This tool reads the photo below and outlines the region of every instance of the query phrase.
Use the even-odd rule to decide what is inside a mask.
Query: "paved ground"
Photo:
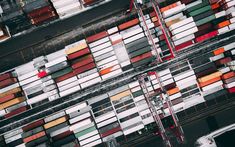
[[[209,133],[210,133],[210,129],[214,124],[218,124],[218,128],[220,128],[226,126],[230,124],[235,123],[235,107],[232,108],[228,110],[222,111],[213,115],[211,115],[213,119],[213,117],[214,117],[216,121],[212,121],[214,122],[212,124],[209,120],[208,122],[208,117],[206,118],[200,119],[192,122],[183,126],[183,128],[187,142],[185,145],[177,145],[180,147],[193,147],[194,142],[200,137]],[[140,144],[137,146],[135,147],[144,147],[142,146],[151,147],[159,147],[164,146],[161,144],[161,140],[158,138],[154,138],[156,139],[151,139],[150,141]]]
[[[27,61],[31,60],[35,57],[40,55],[44,55],[59,49],[51,50],[45,50],[43,46],[36,50],[31,49],[31,45],[34,45],[39,42],[43,42],[49,39],[73,30],[73,29],[85,26],[85,27],[89,26],[90,22],[98,19],[118,11],[128,8],[129,2],[128,0],[113,0],[109,2],[102,5],[89,10],[77,15],[61,21],[56,22],[45,27],[41,27],[31,32],[11,39],[6,41],[7,42],[0,43],[0,62],[5,64],[1,64],[0,71],[1,72],[14,67]],[[57,42],[62,42],[65,40],[60,40]],[[62,48],[57,47],[60,49]]]

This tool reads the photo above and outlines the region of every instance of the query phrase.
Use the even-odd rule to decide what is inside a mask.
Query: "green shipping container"
[[[195,16],[205,12],[211,10],[211,6],[209,5],[210,6],[206,6],[196,10],[189,13],[190,16]]]
[[[149,58],[133,63],[132,64],[134,68],[140,66],[144,65],[148,63],[151,63],[153,61],[153,57]]]
[[[151,51],[151,47],[147,47],[143,48],[134,52],[133,52],[130,54],[129,55],[130,58],[132,58],[140,55],[148,52]]]
[[[75,137],[78,138],[87,134],[97,129],[95,127],[91,127],[75,134]]]
[[[64,75],[72,71],[72,68],[70,67],[68,67],[64,69],[59,71],[52,74],[51,75],[52,78],[54,79]]]
[[[191,12],[195,10],[199,9],[208,5],[209,5],[209,1],[207,0],[203,0],[202,3],[199,4],[195,6],[188,9],[186,10],[189,12]]]
[[[196,21],[196,25],[199,26],[209,22],[215,19],[215,15],[210,15],[212,16],[209,16],[205,18],[198,21]]]
[[[137,91],[133,93],[132,92],[133,97],[137,97],[143,95],[144,94],[142,90],[138,90],[140,91]]]

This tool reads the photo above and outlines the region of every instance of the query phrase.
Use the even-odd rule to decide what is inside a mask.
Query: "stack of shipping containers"
[[[116,138],[122,135],[123,135],[120,125],[115,112],[113,106],[109,97],[107,94],[104,94],[97,97],[95,97],[89,100],[89,105],[91,106],[95,122],[102,138],[102,141],[105,142],[109,141],[109,138]]]
[[[152,62],[154,59],[154,58],[151,52],[151,47],[148,42],[147,37],[146,37],[143,29],[139,24],[139,19],[137,18],[134,19],[129,21],[118,26],[121,36],[122,34],[123,41],[125,45],[131,62],[134,68],[135,67],[142,66]]]
[[[108,94],[110,98],[111,102],[113,106],[117,117],[121,127],[124,135],[128,135],[144,128],[144,123],[143,125],[142,119],[138,111],[138,109],[134,101],[132,96],[132,92],[130,90],[129,85],[126,85],[109,92]]]
[[[46,21],[48,21],[56,18],[57,16],[56,12],[55,12],[53,7],[51,6],[49,1],[47,0],[39,0],[35,1],[29,0],[20,0],[21,4],[22,7],[25,13],[26,13],[30,20],[33,25],[38,25]]]
[[[23,93],[17,80],[16,75],[10,72],[3,74],[0,77],[0,107],[1,117],[7,118],[17,114],[21,112],[26,111],[28,107],[26,105],[25,98]]]
[[[86,147],[94,146],[99,144],[102,143],[101,138],[95,124],[93,117],[91,113],[91,107],[86,103],[88,102],[83,102],[73,107],[72,107],[68,109],[64,112],[69,115],[69,121],[70,125],[69,129],[74,133],[76,138],[78,139],[80,145]]]
[[[87,40],[89,44],[90,49],[94,57],[99,73],[99,74],[103,80],[114,76],[121,73],[122,71],[121,67],[118,60],[111,42],[108,36],[108,32],[104,31],[94,35],[87,38]]]
[[[82,7],[82,5],[81,5],[79,0],[65,0],[67,1],[61,0],[51,0],[52,3],[56,11],[60,18],[62,18],[67,17],[80,12]]]
[[[78,81],[79,85],[80,83],[81,88],[84,88],[99,82],[101,81],[98,71],[96,67],[94,59],[88,46],[85,39],[82,40],[77,42],[70,45],[66,46],[66,53],[72,65],[73,73],[67,75],[69,77],[73,75],[77,75]]]

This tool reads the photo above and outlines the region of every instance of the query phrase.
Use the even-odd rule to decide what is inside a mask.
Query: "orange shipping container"
[[[118,67],[116,65],[102,70],[100,72],[99,71],[100,75],[104,75],[109,73],[117,69],[116,67]]]
[[[219,77],[215,77],[217,78],[214,78],[205,82],[203,82],[199,83],[199,86],[202,87],[209,85],[218,81],[222,79]]]
[[[223,74],[219,71],[214,73],[213,73],[203,77],[199,78],[198,80],[200,83],[208,81],[217,77],[219,77]]]
[[[24,143],[27,143],[34,140],[44,136],[46,135],[44,131],[40,132],[29,137],[23,139]]]
[[[213,51],[213,53],[215,56],[221,54],[225,52],[223,51],[225,51],[223,47],[218,49],[217,49]]]
[[[235,72],[233,71],[227,73],[223,75],[222,74],[222,79],[225,79],[223,80],[228,79],[232,77],[235,77]]]
[[[6,102],[2,104],[0,104],[0,110],[1,110],[14,105],[24,101],[26,99],[23,97],[20,97],[16,98],[7,102]]]
[[[179,88],[177,87],[174,88],[167,91],[168,96],[169,95],[172,95],[178,93],[179,92]]]
[[[111,97],[110,96],[111,101],[116,101],[120,99],[129,95],[131,95],[131,91],[129,90],[122,92],[118,94]]]
[[[50,122],[44,125],[44,128],[47,129],[62,123],[66,121],[68,119],[65,117],[66,116],[62,117],[53,121]]]
[[[125,23],[122,24],[118,26],[119,30],[123,30],[138,24],[139,23],[139,19],[137,18],[135,19],[134,19]]]
[[[156,22],[157,21],[157,17],[150,18],[152,19],[152,22]]]
[[[230,25],[230,21],[229,20],[225,20],[227,21],[224,21],[220,23],[216,26],[218,26],[218,28],[222,28],[226,26]]]
[[[173,3],[173,4],[167,6],[160,9],[161,12],[163,12],[173,8],[177,6],[177,3]]]

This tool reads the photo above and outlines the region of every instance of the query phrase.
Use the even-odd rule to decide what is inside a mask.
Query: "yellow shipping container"
[[[111,97],[110,96],[111,101],[115,101],[120,99],[126,96],[131,95],[131,91],[129,90],[119,93],[118,94]]]
[[[215,78],[218,77],[222,76],[222,74],[219,70],[218,72],[213,73],[209,75],[199,78],[198,80],[201,84],[201,82],[205,82]]]
[[[83,49],[88,47],[86,43],[84,42],[80,42],[82,43],[79,43],[66,50],[65,51],[67,55],[71,54]]]
[[[2,110],[6,108],[14,105],[20,103],[24,101],[26,99],[23,97],[20,97],[13,99],[2,104],[0,104],[0,110]]]
[[[50,122],[44,125],[44,128],[47,129],[62,123],[66,121],[67,120],[65,115],[64,117],[62,117],[53,121]]]

